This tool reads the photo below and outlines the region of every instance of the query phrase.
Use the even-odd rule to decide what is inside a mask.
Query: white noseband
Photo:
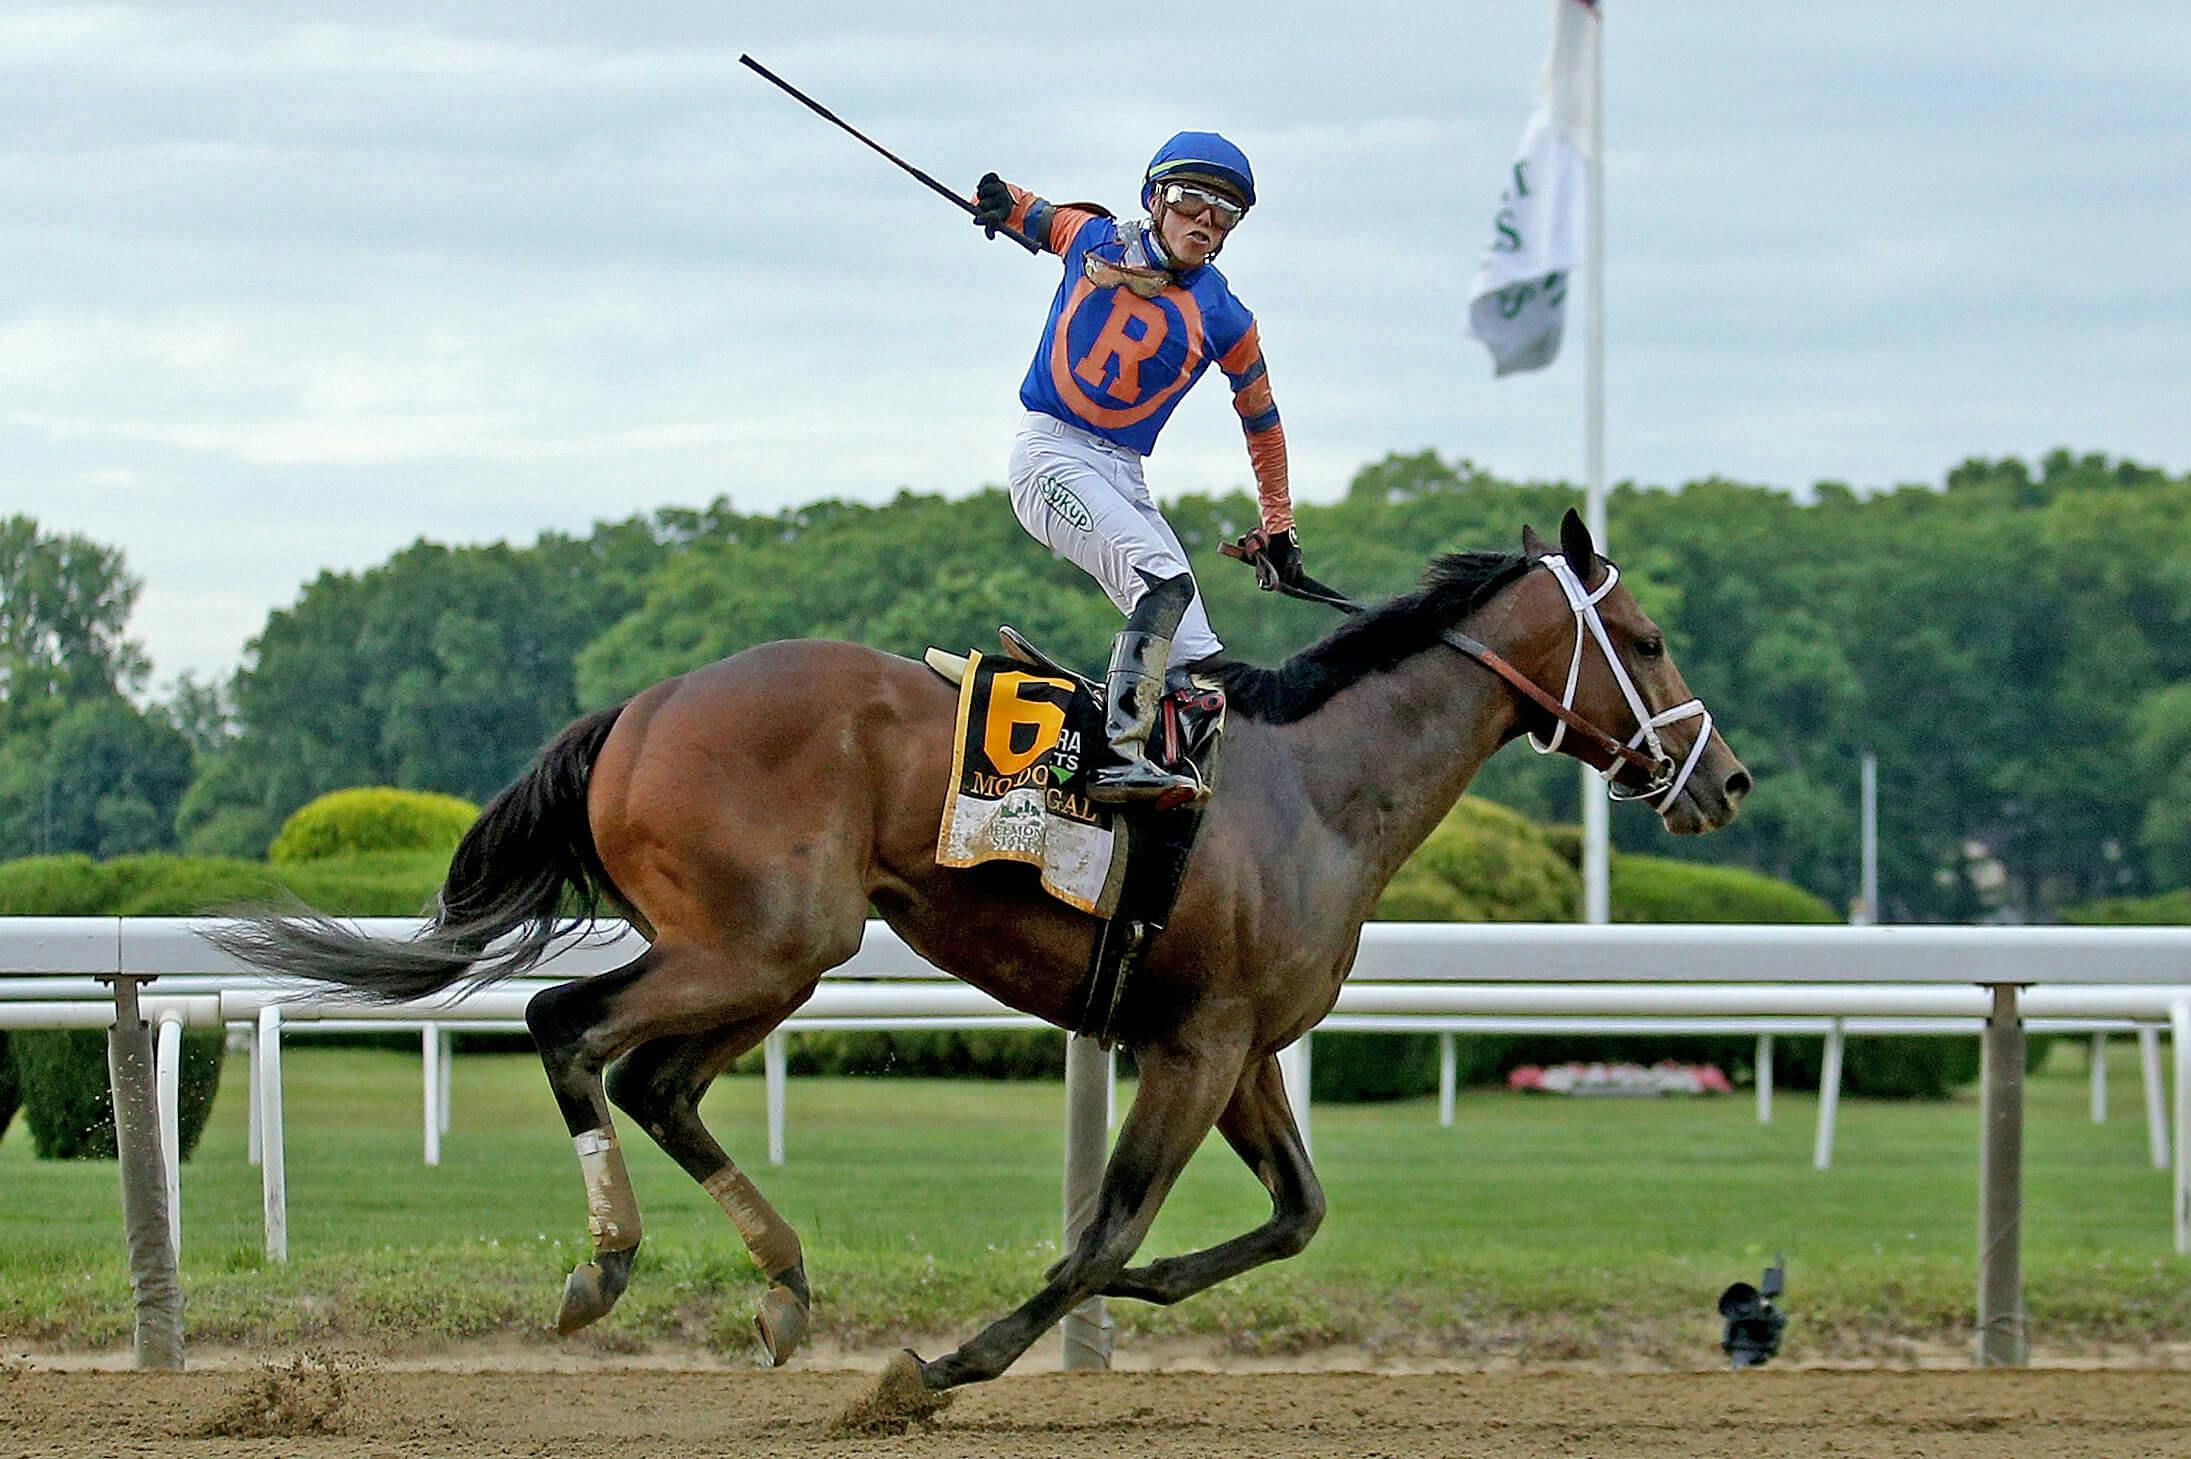
[[[1562,707],[1573,709],[1586,637],[1596,639],[1638,727],[1627,746],[1644,749],[1661,767],[1651,783],[1641,789],[1624,788],[1613,779],[1621,766],[1618,760],[1598,773],[1607,783],[1609,797],[1616,800],[1646,800],[1662,814],[1680,794],[1699,761],[1712,732],[1712,716],[1699,697],[1652,715],[1615,650],[1596,605],[1618,584],[1618,568],[1608,560],[1604,582],[1592,593],[1561,554],[1547,554],[1538,560],[1560,583],[1576,619],[1576,640],[1561,700]],[[1703,721],[1686,757],[1677,770],[1665,752],[1658,731],[1662,726],[1697,717]],[[1549,740],[1540,741],[1532,731],[1528,737],[1533,750],[1551,754],[1562,745],[1568,725],[1558,721]]]

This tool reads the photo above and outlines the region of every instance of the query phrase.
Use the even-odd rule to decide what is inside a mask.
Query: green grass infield
[[[1165,1311],[1115,1302],[1121,1344],[1171,1338],[1243,1357],[1348,1349],[1365,1361],[1582,1361],[1690,1366],[1717,1361],[1716,1293],[1786,1252],[1789,1360],[1916,1360],[1968,1347],[1975,1310],[1978,1136],[1976,1093],[1940,1104],[1843,1103],[1835,1169],[1810,1169],[1815,1099],[1784,1095],[1766,1127],[1747,1092],[1711,1100],[1583,1100],[1468,1092],[1448,1130],[1429,1101],[1316,1108],[1312,1136],[1330,1213],[1310,1251]],[[298,1037],[286,1051],[290,1261],[263,1260],[258,1171],[245,1162],[244,1065],[233,1057],[203,1145],[184,1171],[183,1271],[191,1341],[261,1348],[325,1342],[417,1355],[483,1336],[546,1345],[563,1275],[585,1252],[579,1174],[536,1062],[523,1054],[463,1054],[454,1067],[454,1125],[438,1169],[421,1165],[418,1056],[322,1046]],[[1057,1084],[818,1078],[791,1082],[787,1164],[767,1166],[762,1082],[723,1079],[706,1105],[713,1128],[802,1233],[816,1297],[816,1339],[839,1350],[960,1336],[1029,1295],[1057,1253],[1064,1094]],[[2088,1122],[2084,1041],[2063,1039],[2028,1091],[2024,1254],[2033,1345],[2044,1354],[2150,1353],[2191,1333],[2191,1264],[2171,1252],[2168,1176],[2148,1166],[2134,1046],[2116,1039],[2110,1069],[2111,1122]],[[103,1349],[127,1343],[131,1316],[113,1164],[36,1162],[20,1127],[0,1144],[0,1341],[9,1349]],[[574,1351],[743,1350],[760,1280],[722,1213],[642,1136],[625,1142],[649,1231],[629,1295]],[[1253,1227],[1268,1209],[1261,1189],[1213,1136],[1173,1192],[1144,1256],[1204,1245]]]

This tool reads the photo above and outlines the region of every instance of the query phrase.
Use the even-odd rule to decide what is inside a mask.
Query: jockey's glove
[[[1279,584],[1299,585],[1302,577],[1302,556],[1296,532],[1290,529],[1267,537],[1264,555]],[[1266,588],[1277,584],[1264,584]]]
[[[995,229],[1007,222],[1015,204],[1011,190],[994,171],[982,175],[975,190],[974,222],[988,231],[988,237],[995,238]]]

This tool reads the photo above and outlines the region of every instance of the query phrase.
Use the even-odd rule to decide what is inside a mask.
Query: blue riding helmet
[[[1158,185],[1170,181],[1200,180],[1213,183],[1238,196],[1244,205],[1252,206],[1256,200],[1252,169],[1245,153],[1218,133],[1186,131],[1176,134],[1157,151],[1146,171],[1142,199],[1145,207],[1153,207]]]

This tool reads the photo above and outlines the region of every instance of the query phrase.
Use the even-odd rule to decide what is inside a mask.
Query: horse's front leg
[[[1322,1190],[1298,1134],[1276,1056],[1266,1056],[1248,1067],[1217,1125],[1219,1131],[1270,1193],[1273,1211],[1269,1220],[1254,1230],[1212,1247],[1125,1270],[1102,1289],[1101,1295],[1169,1305],[1262,1264],[1299,1254],[1320,1226],[1325,1207]]]
[[[923,1386],[933,1391],[996,1377],[1069,1311],[1113,1281],[1139,1247],[1169,1190],[1232,1096],[1244,1055],[1234,1050],[1136,1050],[1140,1087],[1103,1175],[1095,1216],[1037,1294],[950,1354],[920,1366]]]

